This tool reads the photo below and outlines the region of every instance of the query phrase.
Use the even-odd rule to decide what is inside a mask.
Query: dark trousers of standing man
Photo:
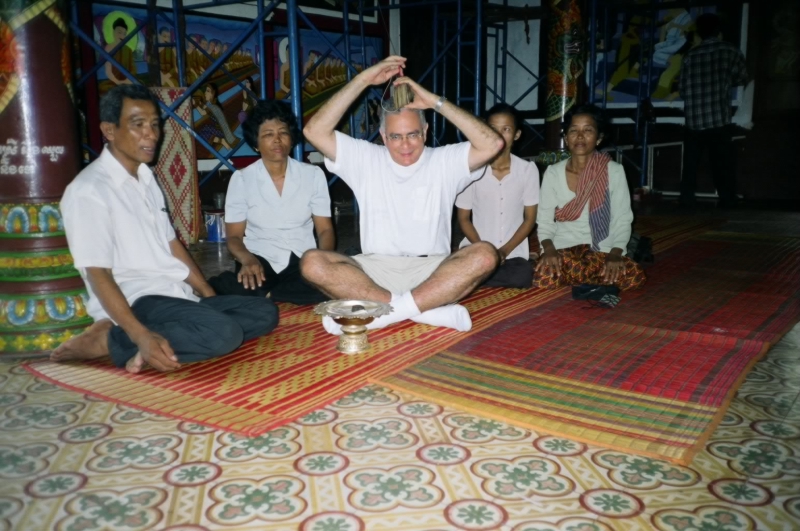
[[[682,204],[689,205],[694,204],[697,185],[697,169],[701,158],[704,152],[708,151],[712,172],[713,182],[720,200],[720,206],[732,205],[735,201],[736,171],[736,152],[732,142],[732,125],[722,127],[700,130],[685,129],[685,134],[683,150],[683,173],[680,186],[680,200]]]
[[[131,308],[135,316],[147,329],[164,337],[169,343],[180,363],[201,361],[221,356],[231,352],[240,346],[244,341],[267,334],[278,325],[278,309],[270,299],[239,296],[218,296],[205,298],[197,302],[178,298],[154,295],[141,297],[134,302]],[[123,367],[140,349],[120,326],[114,325],[109,332],[108,343],[112,361],[118,367]]]

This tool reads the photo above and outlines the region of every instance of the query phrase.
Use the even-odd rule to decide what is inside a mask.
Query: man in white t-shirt
[[[157,99],[142,85],[120,85],[110,90],[100,101],[100,126],[107,143],[100,157],[82,171],[66,189],[61,206],[69,248],[89,294],[87,313],[96,320],[86,331],[60,345],[51,355],[52,361],[85,360],[110,357],[116,366],[138,373],[146,363],[160,371],[176,370],[183,363],[209,359],[232,352],[245,340],[267,334],[277,325],[278,313],[273,301],[262,297],[216,296],[192,258],[177,238],[168,216],[162,192],[148,164],[154,159],[160,133],[160,119]]]
[[[404,57],[392,56],[363,71],[335,95],[313,116],[304,129],[305,137],[324,155],[327,168],[341,177],[352,189],[360,208],[361,255],[350,257],[328,251],[308,250],[301,259],[301,272],[308,281],[330,296],[339,299],[359,299],[390,303],[394,311],[370,323],[367,328],[379,328],[407,319],[422,323],[465,331],[472,328],[467,309],[454,303],[467,295],[495,269],[499,260],[497,251],[490,243],[480,242],[450,255],[450,237],[452,210],[456,195],[485,171],[484,167],[504,146],[502,138],[486,124],[467,112],[428,91],[407,77],[395,79],[394,86],[407,85],[414,94],[413,102],[397,111],[382,109],[380,130],[385,146],[354,139],[334,130],[342,117],[363,91],[370,86],[384,83],[402,72],[406,61]],[[468,142],[436,148],[425,147],[427,128],[424,113],[425,109],[433,109],[444,116],[466,136]],[[330,333],[341,333],[331,318],[323,318],[323,324]]]

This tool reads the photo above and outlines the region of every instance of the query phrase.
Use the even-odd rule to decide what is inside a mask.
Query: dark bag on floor
[[[619,296],[619,289],[613,285],[602,285],[582,284],[572,287],[572,298],[576,300],[601,300],[606,295]]]
[[[648,262],[650,263],[654,262],[654,257],[652,253],[652,239],[646,236],[642,236],[634,232],[631,236],[630,240],[627,246],[627,256],[638,263]]]
[[[592,307],[613,308],[621,301],[619,294],[620,290],[615,286],[611,285],[601,285],[581,284],[572,288],[572,297],[576,300],[584,300],[588,301]]]

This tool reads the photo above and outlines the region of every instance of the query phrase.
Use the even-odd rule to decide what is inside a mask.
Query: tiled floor
[[[749,376],[717,431],[688,468],[598,448],[485,420],[377,387],[367,387],[268,435],[249,439],[100,401],[39,381],[13,362],[0,363],[0,530],[41,531],[54,530],[297,530],[320,531],[425,530],[595,531],[656,529],[668,531],[799,530],[800,526],[800,325],[779,343]],[[207,244],[202,255],[205,271],[211,275],[217,248]]]

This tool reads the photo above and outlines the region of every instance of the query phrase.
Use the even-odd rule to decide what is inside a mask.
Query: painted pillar
[[[92,323],[85,310],[85,289],[69,254],[58,203],[66,186],[79,171],[79,147],[74,94],[72,90],[69,38],[62,0],[7,0],[0,4],[0,354],[39,353],[48,351]]]
[[[567,157],[567,153],[563,148],[561,129],[562,120],[567,111],[576,104],[579,84],[582,80],[585,61],[585,40],[581,12],[577,0],[547,0],[549,9],[548,22],[547,94],[545,104],[546,117],[545,138],[546,151],[539,155],[538,161],[544,164],[552,164]]]

